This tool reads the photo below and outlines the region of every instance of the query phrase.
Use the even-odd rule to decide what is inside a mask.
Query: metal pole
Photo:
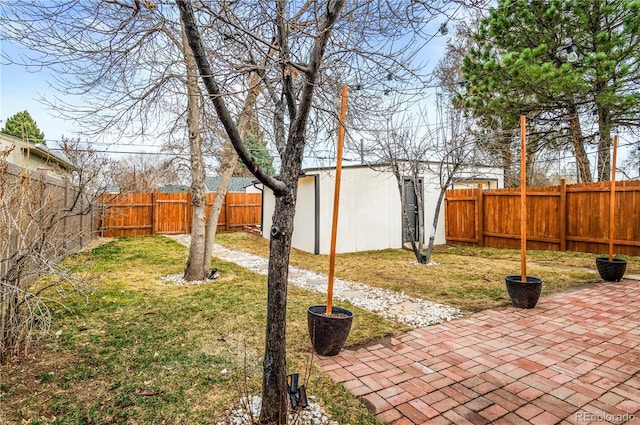
[[[520,204],[521,238],[521,282],[527,282],[526,271],[526,218],[527,214],[526,207],[526,118],[524,115],[520,117],[521,139],[521,180],[520,184],[521,188]]]
[[[609,222],[609,262],[613,262],[614,240],[615,224],[614,220],[615,210],[615,185],[616,169],[617,151],[618,135],[616,134],[613,141],[613,155],[611,176],[610,185],[610,199]]]
[[[332,313],[333,283],[334,283],[335,263],[337,231],[341,177],[343,154],[345,126],[348,89],[346,84],[342,85],[342,97],[338,138],[336,173],[336,179],[334,193],[333,216],[331,240],[330,253],[330,259],[328,281],[328,288],[326,312],[327,316]]]

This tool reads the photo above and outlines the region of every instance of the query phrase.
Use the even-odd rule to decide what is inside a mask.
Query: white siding
[[[378,171],[363,166],[361,167],[344,167],[342,172],[336,252],[341,253],[354,252],[402,247],[402,215],[399,190],[395,178],[391,173]],[[319,178],[319,194],[318,216],[319,224],[319,254],[328,254],[330,249],[335,179],[335,169],[307,170],[307,176],[300,178],[292,247],[314,254],[315,242],[315,195],[314,174]],[[431,234],[436,203],[439,195],[438,176],[428,171],[423,177],[424,183],[424,221],[425,243]],[[263,236],[268,238],[274,209],[274,200],[273,193],[265,187],[263,199],[264,222]],[[436,244],[445,244],[444,201],[441,206],[435,240]],[[484,181],[496,179],[498,187],[502,187],[502,169],[485,168],[483,172]]]
[[[401,227],[399,197],[394,177],[390,174],[377,172],[365,167],[360,168],[344,168],[342,174],[336,249],[338,253],[396,248],[401,246]],[[335,169],[320,171],[321,190],[320,195],[321,202],[320,225],[320,253],[327,255],[330,251],[331,233],[335,180]]]
[[[314,253],[315,247],[315,185],[313,176],[300,178],[298,185],[298,191],[296,207],[296,213],[294,219],[294,231],[292,239],[292,247],[308,252]],[[264,187],[263,200],[263,236],[269,240],[275,206],[275,198],[271,189]]]
[[[296,214],[294,218],[294,231],[292,241],[292,246],[296,248],[310,253],[314,253],[315,245],[315,212],[316,208],[315,203],[315,180],[313,176],[309,176],[299,179],[298,194],[296,206]]]

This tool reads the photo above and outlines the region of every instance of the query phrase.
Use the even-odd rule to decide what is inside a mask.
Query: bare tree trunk
[[[578,172],[578,182],[592,182],[593,179],[590,168],[590,164],[584,145],[584,138],[582,134],[578,113],[575,105],[572,101],[567,108],[568,111],[570,128]]]
[[[238,161],[238,155],[235,149],[231,148],[220,181],[215,199],[210,212],[206,232],[204,254],[204,261],[207,269],[211,268],[211,260],[217,227],[222,206],[225,200],[229,185]],[[238,130],[242,139],[246,137],[247,130],[254,116],[254,112],[258,96],[263,88],[260,77],[256,72],[250,77],[249,88],[247,96],[238,120]]]
[[[293,229],[293,220],[295,212],[295,194],[298,188],[292,188],[291,195],[276,198],[270,242],[270,252],[268,270],[268,301],[265,349],[263,364],[262,397],[263,402],[259,424],[287,424],[286,371],[286,316],[288,269]]]
[[[238,160],[238,156],[235,150],[231,148],[227,163],[223,166],[224,170],[221,176],[214,201],[209,214],[208,222],[206,228],[205,244],[204,249],[203,260],[207,269],[211,268],[211,261],[217,228],[222,207],[226,199],[226,195]],[[229,216],[225,219],[229,220]]]
[[[423,185],[420,179],[420,173],[418,165],[414,163],[412,166],[413,182],[414,192],[416,196],[416,203],[418,219],[418,238],[419,261],[423,263],[427,261],[422,253],[424,248],[425,234],[424,213],[424,190]]]
[[[183,49],[187,72],[187,91],[188,95],[187,110],[187,122],[190,152],[191,176],[191,187],[193,210],[191,236],[191,242],[189,250],[189,255],[184,274],[185,280],[204,280],[207,276],[210,262],[205,260],[205,215],[206,209],[205,186],[205,172],[202,154],[200,131],[200,112],[197,67],[191,50],[188,44],[186,37],[183,32]]]
[[[606,111],[602,108],[598,108],[598,115],[599,119],[598,124],[599,131],[598,150],[598,181],[609,181],[611,178],[611,152],[610,154],[611,142],[610,127],[607,122],[608,118]]]
[[[433,251],[435,239],[441,206],[444,199],[445,193],[448,185],[442,188],[441,188],[435,210],[431,232],[425,256],[425,263],[427,264],[431,261],[430,259]]]

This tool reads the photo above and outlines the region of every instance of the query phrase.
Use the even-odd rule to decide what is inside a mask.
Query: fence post
[[[154,188],[151,194],[151,215],[150,213],[151,219],[151,235],[155,235],[155,214],[156,208],[155,204],[156,200],[156,188]]]
[[[566,236],[567,230],[566,226],[567,220],[567,207],[566,184],[566,179],[561,179],[560,186],[560,195],[559,218],[559,227],[560,251],[566,251],[567,249],[566,243],[567,235]]]
[[[224,202],[225,216],[225,230],[228,232],[230,229],[230,223],[229,204],[229,197],[225,196]]]
[[[192,192],[190,188],[187,193],[187,197],[185,211],[185,234],[189,234],[191,233],[190,224],[190,219],[191,219],[193,215],[191,211],[193,207],[193,206]]]
[[[69,249],[69,233],[67,221],[68,217],[71,214],[68,212],[66,212],[68,205],[68,180],[64,179],[64,184],[63,209],[65,212],[63,218],[63,239],[64,237],[63,248],[66,255]]]
[[[477,194],[476,210],[477,238],[477,242],[479,247],[484,247],[484,218],[483,185],[478,183]]]
[[[99,227],[100,233],[100,237],[102,238],[104,237],[105,217],[105,212],[106,206],[103,202],[100,205],[100,219],[99,217],[100,223],[100,229]]]

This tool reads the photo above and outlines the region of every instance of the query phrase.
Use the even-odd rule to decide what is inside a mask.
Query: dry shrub
[[[87,285],[80,279],[71,275],[60,267],[60,261],[65,255],[78,249],[91,238],[91,192],[87,190],[86,181],[78,170],[67,170],[68,179],[62,180],[48,176],[47,171],[22,169],[7,162],[10,150],[0,151],[0,363],[4,363],[19,353],[27,350],[30,344],[47,333],[50,327],[51,315],[41,296],[45,290],[53,287],[59,290],[86,289]],[[36,279],[46,274],[47,279]]]

